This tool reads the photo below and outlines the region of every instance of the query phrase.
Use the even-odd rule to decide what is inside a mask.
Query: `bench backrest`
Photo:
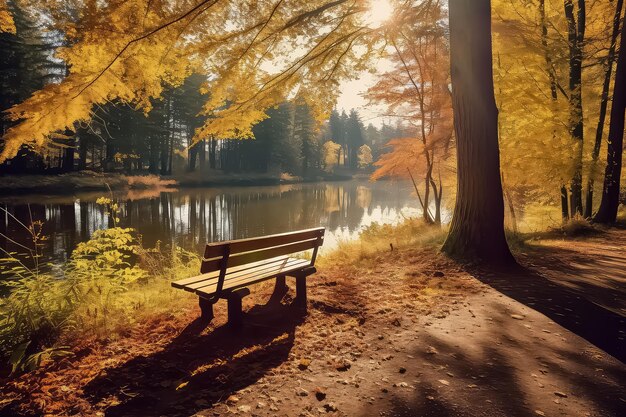
[[[325,227],[311,229],[253,238],[212,243],[207,244],[202,262],[201,269],[202,274],[211,272],[220,271],[223,276],[227,268],[243,265],[279,256],[292,254],[313,249],[313,253],[310,266],[314,264],[318,249],[323,243]]]

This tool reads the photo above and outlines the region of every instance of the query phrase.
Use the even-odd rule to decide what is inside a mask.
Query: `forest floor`
[[[206,328],[196,319],[198,311],[192,296],[181,292],[181,310],[131,329],[129,337],[100,348],[86,346],[74,357],[19,378],[0,388],[0,415],[163,416],[247,416],[626,416],[626,371],[624,349],[626,305],[626,230],[611,230],[605,233],[574,240],[544,238],[525,245],[515,253],[523,267],[512,271],[490,273],[461,266],[431,249],[405,249],[373,255],[354,265],[325,265],[309,280],[309,314],[303,318],[290,307],[292,290],[280,304],[264,305],[273,288],[259,285],[245,301],[248,309],[243,330],[234,334],[225,327],[225,305],[219,305],[215,321]]]

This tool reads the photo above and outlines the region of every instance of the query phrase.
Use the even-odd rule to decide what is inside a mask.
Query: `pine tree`
[[[346,153],[348,157],[348,165],[352,170],[356,170],[359,165],[358,157],[359,149],[364,143],[363,130],[363,125],[356,110],[352,109],[349,114],[345,128],[345,135]]]
[[[295,106],[294,117],[294,134],[296,143],[300,144],[301,175],[305,177],[310,176],[311,169],[319,165],[318,161],[319,155],[319,146],[317,140],[315,125],[315,121],[311,112],[310,108],[306,102],[300,102]]]

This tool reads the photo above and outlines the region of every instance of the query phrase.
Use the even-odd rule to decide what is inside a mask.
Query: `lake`
[[[419,215],[418,202],[409,181],[350,181],[267,186],[218,188],[190,188],[166,192],[146,190],[114,193],[114,198],[120,203],[119,226],[135,228],[141,236],[144,246],[153,248],[159,240],[162,245],[177,245],[201,254],[204,243],[251,237],[322,226],[327,228],[324,250],[332,249],[340,240],[355,239],[363,228],[375,222],[394,224],[406,218]],[[96,204],[96,199],[105,193],[95,193],[81,193],[71,196],[22,196],[11,199],[0,199],[0,205],[26,225],[38,220],[43,221],[43,232],[48,238],[43,249],[44,257],[59,263],[66,260],[78,242],[87,240],[95,230],[113,226],[103,206]],[[0,247],[9,251],[19,251],[18,243],[32,248],[28,234],[18,222],[3,211],[0,215],[0,232],[10,237],[14,242],[0,237]]]

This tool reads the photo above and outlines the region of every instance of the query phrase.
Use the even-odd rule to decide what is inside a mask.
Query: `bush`
[[[557,231],[561,233],[566,236],[571,237],[584,236],[600,232],[590,222],[589,220],[578,216],[575,217],[570,219],[566,222],[559,228],[555,229]]]
[[[0,300],[0,358],[9,361],[12,373],[34,369],[45,360],[53,360],[71,354],[67,347],[60,344],[63,340],[73,342],[89,339],[103,342],[127,333],[132,324],[146,316],[172,310],[172,303],[176,301],[180,311],[180,298],[172,296],[169,280],[195,274],[199,269],[199,257],[176,247],[168,251],[161,250],[160,245],[153,249],[144,249],[134,229],[117,227],[96,231],[88,241],[79,244],[66,264],[59,266],[41,264],[38,249],[45,238],[40,235],[41,223],[28,227],[33,237],[34,250],[27,249],[25,257],[9,252],[0,261],[0,273],[7,277],[8,295]],[[99,201],[109,206],[109,212],[116,223],[116,206],[109,198]]]

